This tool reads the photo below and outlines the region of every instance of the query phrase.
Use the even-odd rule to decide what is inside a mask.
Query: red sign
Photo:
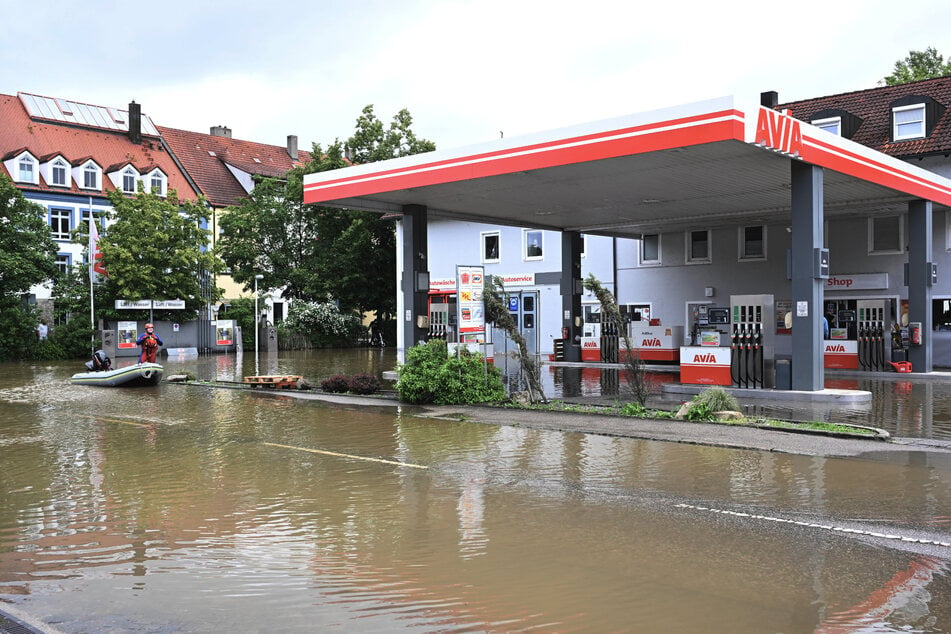
[[[802,152],[803,143],[799,121],[784,113],[768,108],[760,108],[754,142],[787,154],[799,156]]]

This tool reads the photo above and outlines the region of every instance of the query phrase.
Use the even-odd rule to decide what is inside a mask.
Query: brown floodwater
[[[113,389],[69,385],[76,363],[0,365],[0,612],[5,603],[65,632],[381,631],[432,632],[586,631],[744,632],[951,631],[951,458],[948,453],[908,451],[851,458],[820,458],[417,418],[412,408],[337,405],[283,395],[162,383],[155,388]],[[376,372],[393,367],[391,350],[301,352],[264,359],[261,372],[302,374],[313,382],[334,373]],[[166,372],[188,371],[202,378],[238,379],[253,368],[253,358],[224,356],[166,361]]]

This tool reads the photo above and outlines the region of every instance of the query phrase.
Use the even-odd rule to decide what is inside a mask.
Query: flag
[[[99,236],[95,217],[91,213],[89,223],[89,252],[90,278],[91,282],[95,282],[97,273],[108,277],[108,274],[101,261],[102,255],[98,245]]]

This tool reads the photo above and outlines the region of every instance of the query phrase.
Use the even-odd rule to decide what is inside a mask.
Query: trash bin
[[[785,357],[778,357],[776,360],[776,389],[781,390],[791,390],[791,358]]]

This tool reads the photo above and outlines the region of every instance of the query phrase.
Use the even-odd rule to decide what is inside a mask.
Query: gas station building
[[[758,101],[726,97],[453,150],[444,150],[306,176],[303,202],[400,214],[398,258],[398,346],[404,350],[431,334],[429,316],[433,280],[452,275],[445,262],[467,265],[489,262],[485,273],[531,270],[532,282],[556,288],[555,297],[537,298],[537,319],[565,340],[565,360],[582,361],[586,336],[582,269],[591,270],[611,288],[619,302],[650,318],[632,325],[635,346],[663,340],[650,328],[672,335],[683,382],[774,388],[777,357],[789,359],[789,389],[823,391],[825,368],[933,371],[933,302],[939,267],[947,252],[933,253],[951,200],[951,180],[812,125],[776,108],[776,93],[763,93]],[[519,254],[500,270],[486,248],[498,248],[504,233],[491,227],[520,231],[522,246],[507,251]],[[557,266],[545,270],[539,238]],[[456,227],[437,240],[428,226]],[[899,357],[895,339],[900,330],[906,345]],[[459,228],[472,233],[464,249]]]

